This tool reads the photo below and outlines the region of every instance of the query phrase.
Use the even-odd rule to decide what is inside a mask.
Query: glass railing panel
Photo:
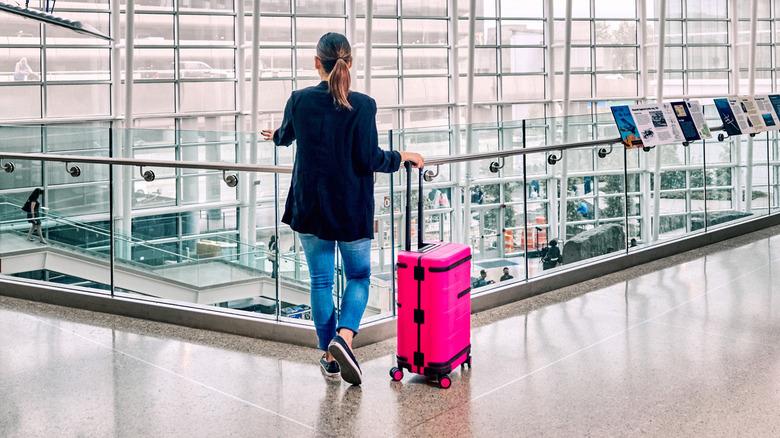
[[[394,174],[377,174],[374,192],[375,215],[374,222],[374,238],[372,242],[371,259],[371,274],[367,312],[364,316],[364,321],[393,316],[394,312],[394,293],[395,252],[393,247],[394,239],[400,233],[392,218],[396,211],[400,214],[400,206],[401,198],[396,195],[393,200],[390,184]],[[426,198],[430,204],[428,208],[432,209],[436,208],[442,213],[436,218],[432,218],[433,224],[425,227],[429,239],[440,240],[444,237],[451,238],[447,222],[448,218],[446,212],[451,211],[449,200],[452,193],[447,193],[447,189],[439,190],[437,197],[435,190],[433,197]],[[394,186],[393,191],[397,192],[398,186]]]
[[[529,228],[526,226],[526,222],[534,224],[531,233],[537,232],[534,219],[525,220],[525,204],[530,198],[530,186],[525,184],[522,179],[515,180],[507,180],[501,186],[504,208],[498,219],[502,225],[501,235],[498,242],[499,253],[502,259],[498,271],[494,271],[497,276],[496,283],[507,281],[520,281],[526,279],[526,254],[535,252],[534,242],[526,242]],[[522,156],[513,157],[513,162],[519,162],[519,168],[522,173]]]
[[[42,127],[44,144],[42,146],[41,150],[49,153],[57,154],[99,156],[103,155],[96,151],[103,151],[107,157],[109,148],[109,130],[110,122],[92,122],[88,123],[71,125],[51,125]]]
[[[528,218],[524,237],[529,248],[528,257],[528,274],[531,278],[571,266],[585,263],[589,260],[625,250],[627,245],[627,229],[625,211],[625,176],[622,170],[609,169],[611,163],[624,160],[622,147],[615,147],[604,158],[600,158],[598,152],[604,146],[591,146],[564,150],[561,158],[561,151],[534,153],[527,156],[529,178],[528,190],[530,194],[527,209]],[[550,163],[551,155],[560,160],[554,164]],[[608,168],[601,170],[602,162]],[[619,156],[617,160],[610,155]]]
[[[769,132],[769,139],[768,148],[769,152],[768,175],[768,183],[770,184],[769,195],[769,202],[772,214],[780,209],[780,150],[779,146],[780,132],[776,131]]]
[[[770,191],[771,184],[769,176],[769,163],[768,146],[770,142],[770,132],[758,133],[753,139],[752,152],[752,161],[748,162],[748,166],[752,167],[751,178],[751,188],[752,192],[750,208],[745,211],[756,215],[764,215],[769,214],[771,202],[770,197],[771,189]],[[747,141],[750,142],[750,137]],[[745,195],[746,200],[748,195]]]
[[[275,280],[271,278],[271,271],[264,270],[262,264],[268,258],[267,252],[255,243],[251,243],[239,231],[240,215],[247,215],[248,207],[241,207],[239,186],[226,184],[221,171],[215,181],[202,181],[189,192],[183,183],[179,193],[174,191],[173,200],[181,199],[186,192],[192,194],[189,204],[172,203],[161,208],[150,207],[141,214],[124,211],[126,206],[118,201],[114,206],[115,257],[117,288],[125,293],[187,305],[212,306],[239,312],[244,311],[275,319],[277,304]],[[274,211],[275,197],[258,203],[258,211]],[[126,173],[139,171],[137,167],[115,166],[117,181]],[[249,184],[248,173],[227,172],[227,176],[237,176],[238,183]],[[133,189],[137,192],[139,187],[147,190],[155,181],[136,180]],[[120,278],[136,275],[136,281],[119,284]],[[219,199],[207,199],[211,189],[218,192]],[[125,190],[114,194],[119,199],[129,194]],[[275,220],[272,213],[268,225],[273,228]],[[192,180],[199,181],[196,175]]]
[[[258,200],[255,223],[257,231],[257,242],[260,249],[258,253],[264,271],[268,272],[272,279],[273,290],[279,303],[279,319],[287,322],[311,324],[311,282],[303,248],[297,235],[288,225],[281,222],[291,183],[290,175],[277,175],[262,173],[256,174],[254,188]],[[275,147],[273,143],[260,140],[258,144],[259,161],[270,164],[275,163],[291,166],[294,162],[296,150],[294,145],[289,147]],[[334,297],[337,290],[334,286]]]
[[[68,191],[68,185],[28,187],[7,191],[0,199],[0,255],[3,259],[3,274],[25,278],[84,287],[102,293],[110,289],[110,269],[108,227],[107,229],[108,203],[101,202],[94,196],[85,196],[84,186],[97,187],[102,185],[103,190],[107,189],[105,184],[79,183],[76,176],[73,184],[81,187]],[[41,168],[42,162],[30,160],[15,160],[15,170],[11,173],[2,172],[0,179],[13,179],[16,171],[30,167]],[[38,208],[30,212],[23,211],[22,207],[34,189],[43,189],[42,193],[37,197]],[[106,165],[91,167],[100,174],[107,174]],[[67,207],[64,212],[50,207],[55,202]],[[89,219],[90,224],[85,224],[85,219]],[[66,169],[63,163],[62,172]]]
[[[629,250],[650,244],[649,235],[649,221],[645,220],[644,214],[648,211],[647,205],[642,203],[643,197],[642,188],[649,176],[635,169],[629,169],[625,176],[626,198],[627,235]],[[632,151],[624,150],[623,153],[626,158],[632,155]],[[620,149],[625,149],[620,145]]]
[[[702,166],[690,166],[688,149],[681,144],[670,144],[647,149],[639,148],[628,151],[628,155],[637,155],[640,163],[639,212],[643,220],[640,242],[656,242],[684,236],[691,229],[691,170],[701,170]],[[656,184],[660,185],[656,192]]]
[[[43,129],[39,126],[0,126],[0,142],[2,142],[4,151],[16,153],[41,153],[43,149]],[[41,162],[37,162],[39,167]]]
[[[512,121],[508,122],[505,122],[500,125],[501,143],[501,150],[506,150],[521,149],[524,147],[523,138],[523,121]]]
[[[769,213],[769,184],[767,158],[767,133],[762,133],[753,138],[747,135],[731,137],[722,142],[713,139],[707,143],[706,214],[706,228],[712,228],[724,224]]]

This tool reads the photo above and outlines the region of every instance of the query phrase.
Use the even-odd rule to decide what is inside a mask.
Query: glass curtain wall
[[[247,84],[245,97],[237,98],[236,65],[242,65],[250,76],[252,36],[252,2],[245,2],[245,60],[237,60],[237,17],[234,3],[226,0],[135,1],[134,119],[140,118],[142,127],[177,128],[177,119],[188,118],[187,113],[214,113],[220,115],[221,130],[235,130],[235,114],[249,110],[251,83]],[[448,41],[449,0],[375,0],[372,15],[372,93],[378,101],[380,129],[449,125],[462,113],[450,114],[456,101],[465,102],[468,49],[468,2],[459,0],[457,41]],[[479,0],[475,11],[474,122],[492,122],[560,115],[560,104],[550,100],[563,98],[566,1],[553,0],[553,41],[547,41],[550,22],[544,0]],[[46,118],[82,118],[112,116],[111,53],[111,43],[3,13],[0,17],[0,85],[4,98],[0,104],[0,121]],[[657,85],[658,1],[585,0],[572,2],[571,53],[571,103],[569,114],[595,114],[613,101],[637,100],[642,92],[639,58],[646,52],[648,88],[645,94],[654,97]],[[312,59],[317,38],[326,31],[348,32],[346,1],[273,0],[260,3],[260,124],[275,125],[289,92],[318,82]],[[722,96],[730,91],[730,21],[728,0],[667,0],[664,96]],[[778,35],[772,28],[779,7],[768,0],[759,0],[756,92],[775,91]],[[85,22],[124,41],[125,1],[121,1],[121,29],[110,29],[110,2],[65,0],[57,3],[56,15]],[[735,0],[739,15],[739,61],[742,93],[747,92],[750,21],[750,0]],[[362,90],[365,65],[365,1],[356,2],[357,27],[354,39],[357,60],[355,89]],[[452,44],[458,45],[460,96],[450,96]],[[638,7],[646,5],[648,47],[640,48]],[[14,75],[15,65],[25,58],[32,74]],[[546,71],[551,53],[554,58],[554,95],[550,95],[551,72]]]

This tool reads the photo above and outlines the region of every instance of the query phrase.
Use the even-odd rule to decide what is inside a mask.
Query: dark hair
[[[480,274],[486,274],[486,270],[482,269],[481,271],[480,269]]]
[[[35,188],[31,194],[28,199],[32,201],[33,201],[37,200],[39,196],[43,193],[43,190],[39,188]]]
[[[552,239],[549,243],[550,246],[554,247],[558,245],[558,244],[557,240]]]
[[[348,101],[348,96],[350,91],[351,79],[348,65],[352,60],[351,47],[346,37],[340,34],[331,32],[322,36],[317,44],[316,55],[319,58],[325,73],[330,73],[328,84],[330,93],[333,97],[336,105],[341,108],[352,109]]]

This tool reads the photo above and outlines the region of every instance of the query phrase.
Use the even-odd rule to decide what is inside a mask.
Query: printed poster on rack
[[[753,132],[753,128],[748,123],[747,119],[742,111],[741,106],[736,98],[719,98],[713,100],[718,111],[724,126],[724,128],[729,136],[745,134],[749,134]]]
[[[704,117],[702,107],[698,101],[689,101],[687,103],[689,111],[695,123],[701,138],[704,139],[712,139],[712,134],[706,121]]]
[[[749,124],[754,129],[753,133],[764,132],[768,129],[761,115],[755,100],[753,97],[739,97],[740,107],[745,114]]]
[[[780,120],[780,95],[769,95],[768,97],[770,101],[770,102],[775,110],[775,112],[779,117]]]
[[[696,141],[701,139],[701,136],[686,102],[682,101],[672,102],[670,104],[674,112],[686,141]]]
[[[611,107],[612,112],[622,139],[624,146],[628,149],[643,147],[643,144],[638,131],[637,127],[630,110],[629,106],[624,105],[622,106],[615,106]]]
[[[666,144],[681,143],[685,141],[685,137],[670,104],[665,103],[661,104],[651,104],[635,105],[629,107],[643,143],[645,147],[652,147]]]
[[[776,130],[780,129],[780,119],[778,116],[777,112],[768,95],[764,95],[762,96],[755,96],[755,102],[759,112],[768,130]]]

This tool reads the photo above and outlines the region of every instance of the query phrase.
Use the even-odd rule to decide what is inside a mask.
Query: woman
[[[40,215],[40,203],[38,199],[43,192],[41,188],[36,188],[29,197],[25,206],[27,212],[28,222],[32,224],[26,239],[33,240],[33,233],[37,228],[37,232],[40,238],[40,242],[43,244],[47,243],[42,234]]]
[[[350,90],[351,47],[345,36],[335,33],[327,33],[318,42],[314,64],[323,82],[318,85],[293,92],[286,105],[281,127],[275,131],[265,130],[261,133],[266,140],[273,140],[276,145],[287,146],[297,139],[297,148],[291,184],[282,221],[299,234],[309,269],[311,281],[311,307],[320,349],[325,351],[319,362],[327,376],[341,376],[347,382],[358,385],[362,382],[362,374],[352,350],[352,343],[367,303],[370,272],[370,251],[374,219],[373,172],[396,172],[403,161],[410,161],[416,169],[423,167],[424,159],[420,154],[410,152],[384,151],[379,148],[376,124],[376,103],[371,97]],[[342,299],[340,313],[337,320],[332,293],[335,269],[335,248],[337,244],[341,254],[347,282]]]
[[[14,76],[14,80],[19,81],[23,81],[27,80],[28,76],[33,73],[31,67],[29,66],[25,57],[22,57],[18,63],[16,63],[15,67]]]

